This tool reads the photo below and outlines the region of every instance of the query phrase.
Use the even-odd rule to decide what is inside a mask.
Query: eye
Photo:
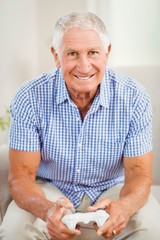
[[[68,56],[76,57],[78,54],[77,52],[72,51],[68,53]]]
[[[99,53],[99,52],[95,50],[92,50],[88,52],[88,55],[92,55],[90,56],[94,55],[98,55]]]

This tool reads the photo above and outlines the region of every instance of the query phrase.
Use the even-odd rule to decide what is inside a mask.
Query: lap
[[[144,240],[153,239],[157,239],[156,236],[160,234],[160,229],[158,225],[159,224],[160,208],[159,204],[151,194],[148,200],[144,207],[141,208],[130,220],[127,227],[116,239],[123,239],[125,238],[130,240],[135,239],[146,239]],[[18,238],[16,237],[17,240],[22,239],[26,239],[22,237],[24,229],[28,226],[34,225],[34,229],[37,228],[45,228],[45,224],[42,220],[38,219],[31,214],[21,209],[16,205],[14,201],[12,201],[8,208],[6,215],[5,215],[0,234],[1,234],[2,230],[6,228],[10,230],[13,235],[13,230],[19,237],[21,232],[21,237]],[[47,183],[41,181],[37,182],[41,187],[45,193],[47,198],[52,201],[56,201],[61,197],[66,197],[63,193],[56,188]],[[122,186],[120,183],[102,194],[98,200],[105,197],[113,199],[117,199]],[[88,230],[82,228],[82,233],[80,237],[73,238],[78,240],[83,239],[93,239],[91,240],[98,239],[105,239],[103,238],[98,238],[96,232],[92,229]],[[82,204],[76,210],[86,211],[87,208],[91,203],[90,199],[86,195],[83,199]],[[32,239],[50,239],[46,235],[39,238],[29,238]],[[9,240],[14,238],[5,238]],[[39,234],[38,237],[42,233],[34,233]],[[33,234],[33,229],[31,230],[32,234]],[[17,227],[17,232],[15,231]],[[150,228],[150,231],[147,230]]]
[[[120,235],[116,236],[117,240],[125,239],[132,240],[143,239],[148,240],[153,239],[158,240],[160,233],[159,223],[160,209],[160,205],[156,199],[150,194],[149,198],[145,205],[132,217],[131,217],[125,230]],[[101,195],[97,201],[98,201],[103,198],[118,199],[120,191],[123,185],[119,184],[115,186],[106,191]],[[94,240],[103,239],[105,238],[99,237],[97,236],[95,231],[93,230],[87,231],[87,235],[86,233],[86,229],[82,229],[82,236],[74,238],[77,240],[81,240],[85,238],[82,237],[86,235],[88,240],[90,239]],[[85,205],[86,210],[88,206],[89,205]]]
[[[126,228],[116,239],[128,239],[130,240],[135,239],[143,239],[147,240],[154,239],[159,239],[156,237],[160,235],[159,221],[160,211],[160,205],[156,199],[150,193],[150,195],[147,202],[146,203],[143,207],[139,209],[135,215],[131,217]],[[106,197],[112,199],[118,199],[120,191],[123,185],[122,184],[118,184],[102,194],[98,200],[99,200]]]
[[[65,195],[57,188],[43,181],[39,180],[38,179],[37,183],[43,190],[45,194],[47,199],[54,202],[58,200],[61,197],[65,197]],[[14,218],[14,214],[18,215],[19,214],[21,218],[20,219],[24,217],[25,218],[29,218],[30,216],[33,222],[33,220],[34,216],[28,212],[18,207],[16,203],[13,200],[8,207],[6,214],[4,218],[4,221],[8,214],[10,219],[12,215]]]
[[[46,223],[40,219],[35,217],[35,216],[28,212],[18,207],[16,203],[13,200],[9,205],[5,215],[3,219],[2,225],[0,227],[0,239],[4,239],[8,240],[15,239],[19,240],[26,239],[49,239],[49,237],[47,237],[47,234]],[[37,183],[43,190],[45,192],[46,198],[52,201],[56,201],[61,197],[65,197],[65,195],[58,189],[43,181],[38,180]],[[27,235],[28,233],[30,236],[29,238]],[[38,228],[43,230],[39,230],[37,231]]]

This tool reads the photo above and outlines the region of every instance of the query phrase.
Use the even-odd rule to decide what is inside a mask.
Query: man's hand
[[[55,240],[60,240],[65,239],[63,240],[68,240],[72,239],[75,235],[79,235],[82,233],[77,229],[70,231],[63,223],[61,220],[63,216],[67,213],[67,210],[72,209],[73,209],[73,206],[71,202],[66,198],[60,198],[55,204],[49,211],[46,218],[47,226],[49,235]]]
[[[123,231],[127,224],[129,219],[129,214],[127,214],[127,210],[126,209],[123,205],[121,201],[104,198],[105,199],[102,199],[93,206],[88,207],[88,211],[95,211],[99,208],[103,208],[110,215],[109,218],[103,226],[99,228],[98,227],[95,223],[94,226],[96,230],[98,235],[101,235],[106,238],[113,238],[115,234],[116,235],[120,234]]]
[[[120,234],[124,229],[126,227],[130,217],[132,217],[146,202],[148,198],[150,192],[150,188],[152,183],[152,151],[143,155],[132,157],[124,157],[123,161],[125,174],[125,182],[120,192],[118,200],[113,200],[105,198],[97,202],[93,207],[89,207],[88,211],[95,211],[99,208],[104,208],[108,212],[110,216],[106,223],[100,228],[96,226],[97,234],[102,235],[106,238],[112,238],[116,235]]]

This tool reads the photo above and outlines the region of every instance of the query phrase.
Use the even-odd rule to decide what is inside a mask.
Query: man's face
[[[68,89],[70,93],[88,93],[97,91],[97,89],[104,75],[106,65],[108,57],[109,51],[109,47],[107,54],[101,40],[97,32],[93,30],[84,30],[73,28],[66,33],[64,35],[59,55],[55,53],[54,54],[55,59],[57,63],[58,61],[57,67],[61,67],[63,76],[66,83]]]

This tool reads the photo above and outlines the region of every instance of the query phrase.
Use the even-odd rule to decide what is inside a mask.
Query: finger
[[[62,198],[59,198],[56,202],[58,206],[61,206],[67,208],[74,208],[73,204],[71,202],[68,198],[60,197]]]
[[[108,238],[109,237],[113,237],[113,234],[112,234],[115,229],[113,226],[111,227],[112,226],[108,227],[107,225],[107,227],[103,225],[104,226],[97,229],[97,233],[99,236],[103,236]]]
[[[51,222],[55,219],[57,222],[62,220],[60,219],[65,215],[66,209],[63,207],[58,206],[57,203],[55,203],[54,208],[53,206],[50,210],[49,208],[46,219],[47,224],[49,222]]]
[[[105,198],[103,199],[102,199],[94,204],[93,206],[89,206],[88,209],[88,211],[95,211],[99,209],[108,209],[109,206],[112,200],[110,199]]]
[[[112,238],[121,233],[124,229],[125,228],[120,227],[122,228],[118,227],[117,228],[111,227],[113,228],[107,228],[105,231],[103,228],[99,228],[97,231],[97,235],[102,236],[104,236],[102,237],[109,239],[107,238]]]
[[[75,235],[81,235],[81,231],[80,230],[76,228],[75,230],[69,230],[69,232],[68,233],[74,236]]]
[[[54,239],[70,239],[74,237],[75,235],[77,236],[81,235],[81,232],[78,230],[74,230],[70,231],[69,229],[65,231],[60,231],[56,230],[58,231],[53,231],[52,229],[48,229],[49,235],[52,237],[54,237]]]
[[[57,218],[60,219],[64,216],[64,215],[68,213],[75,212],[75,210],[72,203],[71,203],[69,199],[65,198],[59,198],[56,202],[54,208],[53,212],[52,210],[52,216],[53,214],[59,217]],[[66,212],[68,211],[70,210],[70,212]]]
[[[97,234],[99,235],[103,235],[103,236],[108,238],[109,237],[113,237],[113,233],[117,233],[115,234],[117,235],[123,231],[126,226],[126,225],[122,219],[122,222],[119,218],[115,217],[117,218],[112,218],[110,217],[105,223],[102,227],[98,228],[97,229]]]
[[[79,229],[75,229],[73,230],[67,229],[69,228],[60,221],[61,222],[59,222],[55,220],[56,221],[52,224],[54,225],[48,225],[47,228],[48,226],[48,231],[50,235],[55,237],[55,239],[70,239],[74,236],[77,235],[77,236],[81,234],[80,230]]]

